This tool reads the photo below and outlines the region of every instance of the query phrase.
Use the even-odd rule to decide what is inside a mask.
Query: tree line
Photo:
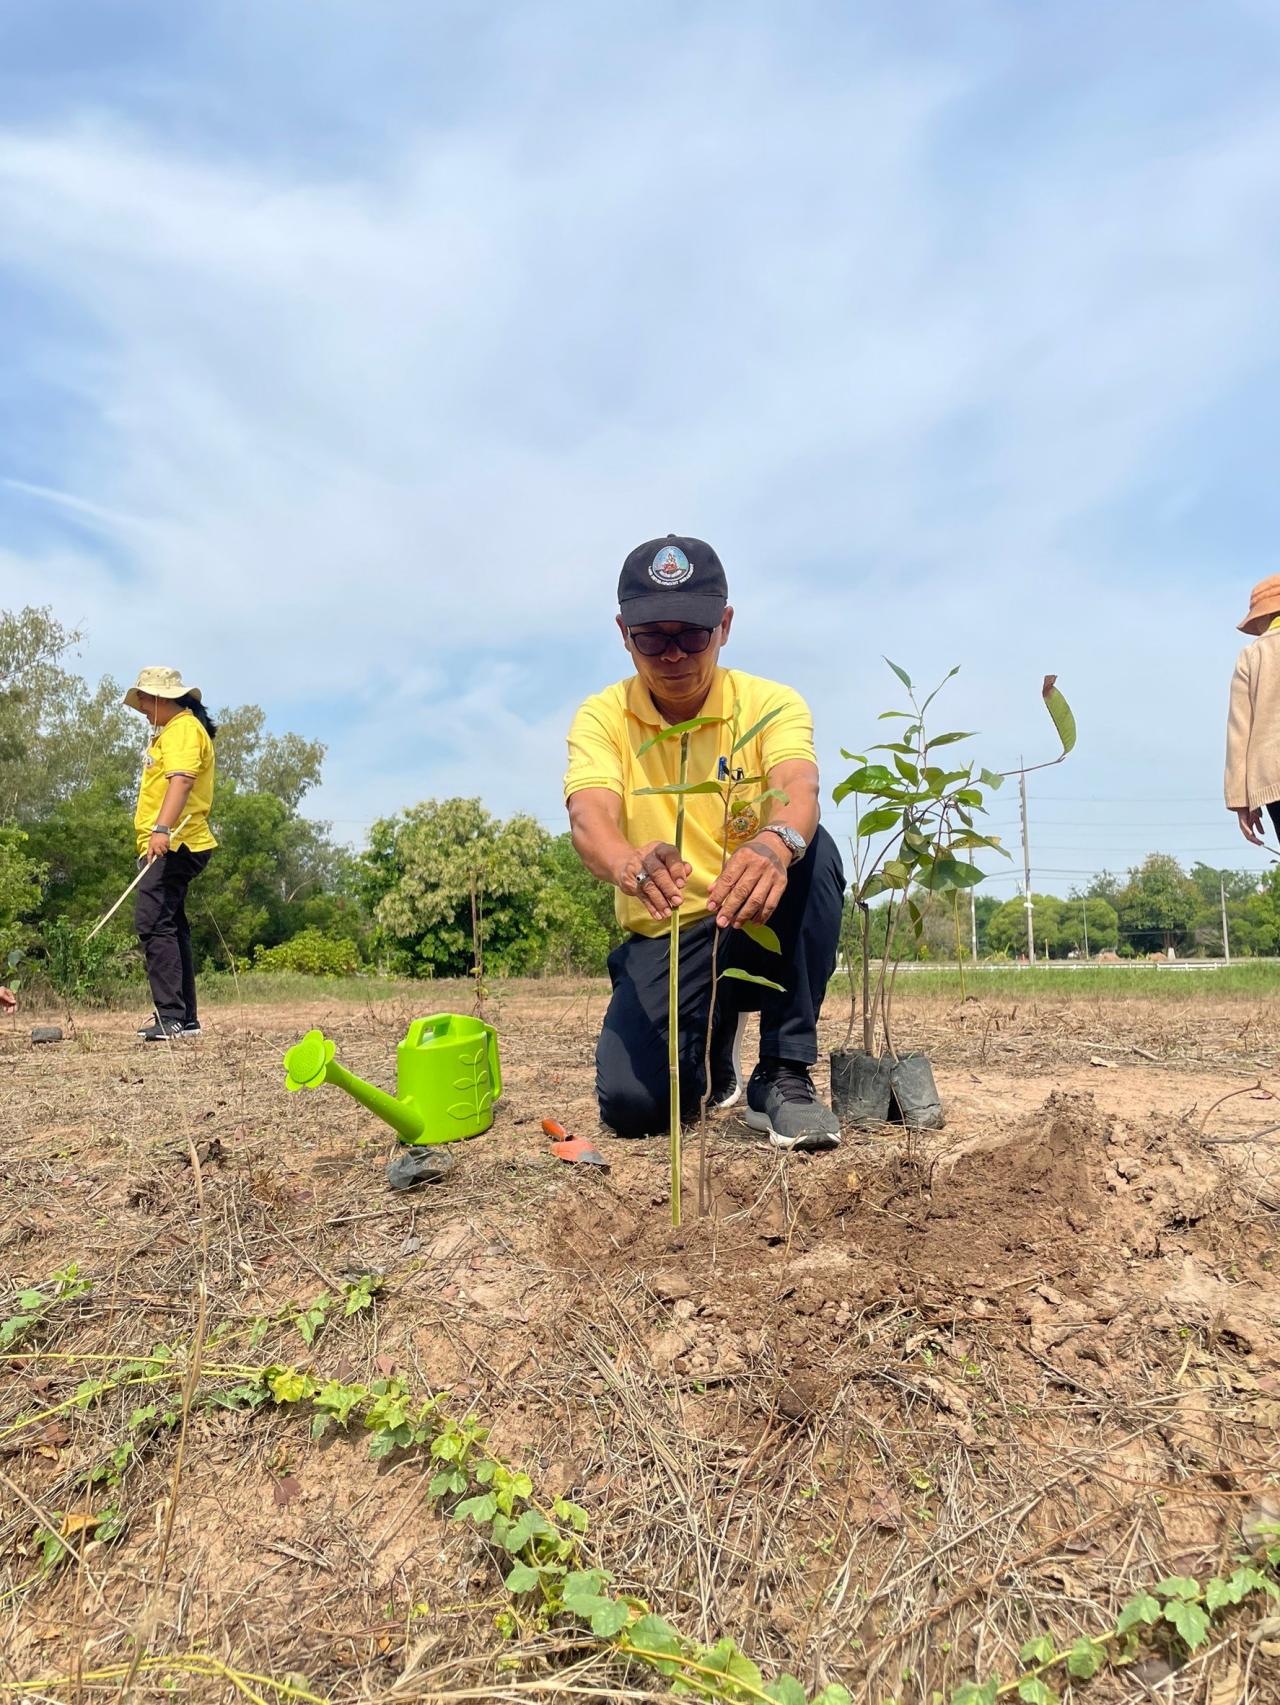
[[[271,731],[261,706],[216,708],[218,784],[213,823],[220,850],[192,894],[191,925],[198,954],[208,966],[344,974],[364,968],[415,978],[471,975],[478,940],[488,976],[599,972],[618,938],[610,890],[582,869],[567,834],[553,835],[527,814],[499,820],[476,799],[429,800],[378,820],[359,853],[333,840],[331,825],[302,816],[301,806],[320,781],[326,747],[297,733]],[[79,636],[42,607],[0,613],[0,960],[25,960],[62,994],[89,996],[137,974],[127,909],[91,944],[87,930],[118,895],[134,868],[133,808],[147,728],[120,703],[121,687],[108,676],[92,684],[73,667]],[[1069,897],[1031,896],[1036,955],[1222,954],[1221,891],[1225,891],[1232,954],[1280,954],[1280,866],[1263,877],[1195,864],[1188,874],[1170,855],[1154,853],[1122,878],[1105,872]],[[935,959],[969,956],[972,930],[967,902],[923,897],[925,918],[921,942],[907,928],[895,935],[894,952]],[[1014,957],[1026,952],[1025,902],[978,893],[978,954]],[[875,950],[884,952],[885,912],[871,913]]]
[[[415,977],[468,975],[473,967],[473,907],[488,972],[496,975],[598,970],[617,935],[610,892],[583,871],[566,834],[554,837],[528,815],[499,821],[477,800],[428,801],[376,822],[363,853],[336,843],[329,824],[303,816],[300,808],[320,780],[326,747],[297,733],[271,731],[261,706],[215,707],[217,788],[212,824],[220,849],[191,895],[190,920],[197,955],[209,967],[342,973],[368,967]],[[121,702],[122,687],[109,676],[91,684],[73,666],[80,634],[62,625],[47,607],[0,613],[0,959],[34,972],[67,996],[97,994],[137,972],[127,908],[90,944],[86,932],[119,894],[135,868],[133,812],[147,729]]]

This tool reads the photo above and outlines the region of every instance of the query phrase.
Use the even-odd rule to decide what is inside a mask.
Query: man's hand
[[[708,897],[708,910],[715,912],[718,928],[738,927],[747,922],[767,923],[785,893],[790,854],[776,836],[769,835],[746,843],[730,857]]]
[[[148,865],[169,852],[170,848],[170,836],[166,833],[152,831],[148,842],[147,861]]]
[[[1258,846],[1266,846],[1261,834],[1262,828],[1262,811],[1260,807],[1240,807],[1234,808],[1242,834],[1251,843]]]
[[[8,986],[0,986],[0,1010],[8,1012],[17,1009],[17,998]]]
[[[638,897],[655,919],[665,920],[680,906],[684,886],[692,872],[692,867],[682,859],[675,845],[654,841],[628,851],[613,873],[612,880],[621,892],[631,897]]]

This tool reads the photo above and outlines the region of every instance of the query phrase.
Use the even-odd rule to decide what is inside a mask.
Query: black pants
[[[1270,816],[1274,828],[1279,839],[1280,837],[1280,802],[1274,802],[1268,804],[1265,808]]]
[[[135,929],[144,950],[147,973],[157,1016],[161,1022],[197,1023],[197,1000],[190,932],[184,903],[190,882],[207,866],[211,852],[195,852],[179,847],[152,862],[135,893]]]
[[[781,956],[770,953],[738,930],[719,931],[718,971],[733,965],[784,985],[783,994],[734,979],[720,979],[716,998],[715,1041],[731,1038],[742,1011],[760,1010],[760,1053],[812,1065],[817,1059],[817,1019],[836,961],[843,906],[844,874],[835,841],[820,827],[804,858],[789,870],[787,890],[770,923],[780,939]],[[667,1045],[669,938],[631,935],[609,955],[608,964],[613,990],[596,1051],[597,1091],[602,1121],[622,1136],[644,1136],[667,1128],[669,1096]],[[683,1118],[695,1116],[703,1094],[705,1039],[711,987],[711,949],[716,926],[710,919],[681,927],[679,1048]]]

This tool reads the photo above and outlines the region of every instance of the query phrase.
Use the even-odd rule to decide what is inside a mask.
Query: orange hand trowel
[[[543,1119],[542,1128],[547,1135],[554,1139],[550,1146],[550,1153],[566,1163],[583,1163],[596,1166],[607,1172],[611,1164],[585,1139],[570,1135],[561,1124],[551,1119]]]

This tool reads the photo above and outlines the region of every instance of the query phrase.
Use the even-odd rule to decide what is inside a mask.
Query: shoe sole
[[[766,1112],[747,1109],[745,1121],[749,1128],[767,1134],[771,1146],[786,1151],[797,1150],[825,1151],[839,1147],[841,1140],[839,1133],[823,1132],[806,1132],[791,1138],[777,1131]]]

